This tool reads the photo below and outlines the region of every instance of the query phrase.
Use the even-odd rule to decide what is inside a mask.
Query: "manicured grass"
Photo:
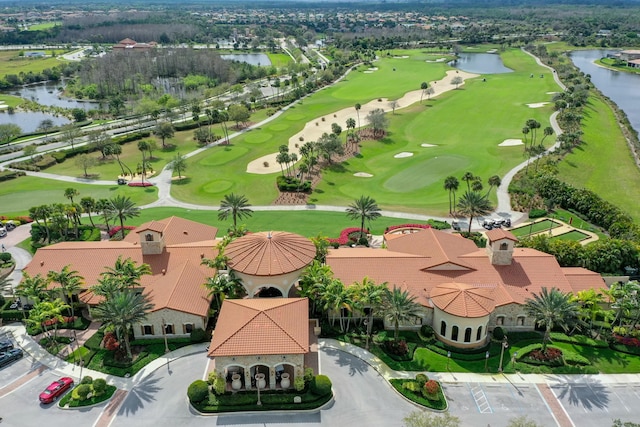
[[[550,239],[553,240],[563,240],[580,241],[590,237],[590,236],[577,230],[573,230],[556,236],[555,236]]]
[[[544,219],[531,224],[526,225],[513,229],[509,230],[517,237],[522,237],[546,231],[550,229],[556,228],[561,226],[561,224],[557,222],[553,221],[549,219]]]
[[[289,55],[282,53],[272,53],[268,52],[266,53],[271,63],[271,65],[276,66],[274,67],[279,68],[286,67],[291,61],[292,63],[292,59]]]
[[[0,94],[0,102],[5,104],[9,106],[10,107],[16,107],[24,102],[22,98],[15,96],[3,94]],[[2,110],[2,114],[9,114],[4,110]]]
[[[608,68],[618,71],[640,74],[640,69],[632,67],[629,67],[625,65],[620,65],[622,66],[615,65],[615,60],[611,58],[603,58],[594,62]]]
[[[562,221],[570,225],[575,228],[592,232],[598,235],[599,239],[605,239],[609,237],[598,227],[584,220],[578,216],[578,214],[559,208],[555,208],[552,214],[549,215],[550,218],[557,219]]]
[[[313,237],[319,234],[329,237],[337,238],[342,230],[349,227],[359,227],[359,221],[349,220],[344,212],[330,212],[308,210],[303,211],[255,211],[251,217],[239,222],[247,225],[248,229],[252,231],[279,230],[293,232],[309,237]],[[178,208],[152,208],[142,210],[141,215],[126,222],[127,225],[138,225],[153,219],[157,220],[174,215],[198,222],[218,227],[220,235],[231,226],[231,221],[218,221],[216,210],[189,210]],[[419,221],[382,217],[370,223],[372,234],[381,235],[387,226],[409,223],[424,223]],[[219,204],[220,200],[212,200],[210,204]]]
[[[63,397],[58,404],[61,408],[65,407],[68,404],[71,408],[91,406],[109,400],[113,395],[117,389],[114,385],[107,385],[104,392],[97,396],[93,396],[85,400],[80,401],[72,399],[72,394],[74,389],[82,384],[78,384],[76,387],[69,392]]]
[[[26,215],[31,207],[44,204],[61,203],[66,203],[70,201],[64,197],[65,188],[76,188],[80,193],[78,200],[83,197],[90,196],[96,199],[105,198],[111,198],[117,195],[123,195],[129,197],[138,205],[150,203],[157,199],[157,191],[156,187],[137,188],[125,186],[119,186],[114,182],[114,186],[103,186],[73,183],[28,176],[24,176],[5,182],[0,188],[0,205],[2,209],[1,214],[9,216],[18,215]]]
[[[56,57],[34,58],[19,57],[19,51],[0,51],[0,77],[9,74],[14,74],[18,75],[22,72],[26,73],[31,72],[38,73],[47,68],[51,68],[62,63]],[[51,54],[51,49],[44,50],[48,56]],[[64,52],[62,51],[56,50],[56,55]]]
[[[62,25],[62,22],[58,21],[55,21],[51,22],[45,22],[37,24],[31,25],[28,27],[28,31],[37,31],[44,30],[58,26]]]
[[[593,191],[606,200],[614,204],[631,216],[636,222],[640,220],[640,211],[629,204],[629,201],[640,199],[640,172],[635,163],[613,113],[599,97],[591,96],[588,103],[583,112],[583,144],[558,164],[559,178],[579,188],[586,188]]]

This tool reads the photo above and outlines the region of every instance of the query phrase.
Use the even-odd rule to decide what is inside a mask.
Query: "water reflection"
[[[460,53],[457,60],[449,62],[450,66],[457,68],[463,71],[478,74],[496,74],[514,72],[510,68],[505,67],[499,55],[487,53]]]
[[[222,59],[229,60],[233,60],[247,63],[251,65],[260,66],[270,66],[271,62],[269,58],[266,54],[262,53],[249,53],[245,54],[226,54],[220,55]]]

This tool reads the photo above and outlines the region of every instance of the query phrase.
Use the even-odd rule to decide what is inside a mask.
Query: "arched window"
[[[472,329],[469,327],[465,329],[465,331],[464,342],[467,343],[471,341],[471,339]]]
[[[508,250],[508,244],[505,242],[500,244],[500,248],[499,248],[501,251]]]
[[[517,317],[517,321],[516,325],[519,326],[524,326],[525,324],[525,316],[522,315]]]
[[[154,240],[153,235],[154,234],[149,233],[145,235],[145,240],[148,241],[152,241]]]
[[[440,330],[440,335],[446,337],[447,327],[447,325],[445,321],[441,321]]]
[[[477,330],[476,339],[476,341],[480,341],[482,336],[482,326],[479,326]]]
[[[458,341],[458,336],[459,330],[458,326],[453,326],[452,329],[452,333],[451,340],[454,341]]]

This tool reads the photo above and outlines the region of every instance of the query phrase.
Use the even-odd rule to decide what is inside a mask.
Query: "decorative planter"
[[[232,389],[234,390],[238,390],[242,387],[241,376],[238,374],[233,374],[232,377]]]
[[[281,376],[281,382],[280,384],[282,389],[288,389],[290,386],[290,377],[288,373],[282,373]]]
[[[259,373],[255,375],[256,380],[256,384],[257,388],[262,389],[264,389],[266,386],[265,374]]]

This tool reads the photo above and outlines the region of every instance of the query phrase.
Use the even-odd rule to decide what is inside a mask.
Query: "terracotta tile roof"
[[[46,276],[50,270],[59,271],[65,266],[70,264],[84,279],[83,288],[87,289],[96,284],[107,267],[112,267],[120,255],[123,259],[130,258],[138,265],[145,263],[150,266],[152,274],[141,277],[141,285],[152,298],[155,310],[168,308],[200,315],[206,315],[204,300],[207,291],[202,287],[207,278],[214,275],[215,271],[201,264],[202,258],[215,258],[217,251],[213,240],[199,240],[216,234],[217,228],[174,217],[156,222],[156,224],[166,224],[164,237],[177,243],[166,247],[163,253],[156,255],[143,255],[135,232],[126,237],[135,236],[135,242],[125,240],[117,242],[106,241],[94,242],[63,242],[39,249],[24,270],[31,275],[39,274]],[[79,295],[82,301],[92,305],[97,304],[103,299],[86,290]],[[172,230],[171,226],[177,226],[181,230],[189,226],[187,235]],[[192,237],[188,243],[183,236]],[[197,223],[198,227],[190,226]]]
[[[514,248],[512,265],[492,265],[486,249],[479,249],[469,240],[458,238],[437,230],[432,229],[400,236],[389,242],[388,249],[344,248],[329,251],[326,262],[331,268],[335,276],[348,286],[367,277],[377,283],[387,282],[389,286],[404,285],[424,306],[431,307],[429,296],[434,288],[445,283],[464,283],[474,288],[485,288],[492,291],[495,307],[513,303],[522,304],[535,293],[539,293],[542,287],[555,287],[564,292],[576,292],[586,287],[598,289],[605,285],[599,275],[584,269],[571,269],[561,268],[553,256],[528,248]],[[439,270],[434,268],[434,258],[444,261],[453,260],[442,264]],[[453,254],[440,254],[450,250]],[[466,265],[465,269],[457,265]]]
[[[490,242],[496,241],[502,239],[507,239],[516,242],[519,240],[514,234],[507,230],[500,228],[494,228],[494,229],[486,231],[486,236]]]
[[[248,234],[231,242],[225,249],[225,255],[229,258],[228,266],[236,271],[255,276],[274,276],[288,273],[303,268],[311,263],[316,254],[315,245],[307,238],[290,232],[275,231],[277,232],[263,232]]]
[[[225,299],[223,303],[208,353],[209,357],[222,356],[235,356],[281,354],[305,354],[309,352],[308,303],[307,298],[257,298],[253,299]]]
[[[218,230],[216,227],[211,226],[188,220],[180,217],[173,216],[168,218],[156,221],[151,221],[143,224],[136,228],[135,231],[128,234],[123,241],[134,243],[140,242],[138,233],[145,230],[152,230],[158,232],[162,232],[166,246],[187,243],[192,243],[198,241],[215,240]]]
[[[460,317],[472,318],[483,317],[491,314],[495,306],[492,289],[486,288],[477,288],[461,283],[444,283],[437,286],[431,290],[430,297],[433,304],[443,311],[449,314]]]

